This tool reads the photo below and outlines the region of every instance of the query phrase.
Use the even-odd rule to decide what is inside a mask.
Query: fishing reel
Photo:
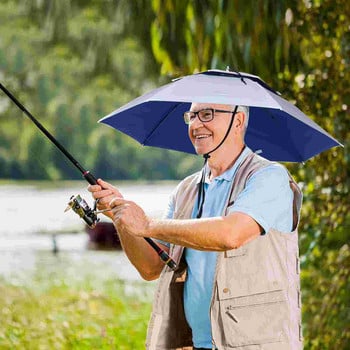
[[[100,220],[97,216],[97,214],[102,213],[107,210],[97,211],[96,209],[96,205],[97,207],[98,200],[95,201],[93,209],[91,209],[87,202],[78,194],[79,195],[75,195],[71,196],[70,200],[67,207],[64,212],[66,212],[71,209],[83,219],[90,228],[94,228],[96,225]]]

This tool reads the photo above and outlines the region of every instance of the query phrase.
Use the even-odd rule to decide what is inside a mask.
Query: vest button
[[[224,288],[223,291],[223,293],[228,293],[229,292],[229,288]]]

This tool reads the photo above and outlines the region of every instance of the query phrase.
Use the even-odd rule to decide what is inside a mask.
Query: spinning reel
[[[75,195],[71,196],[69,203],[68,201],[68,206],[66,207],[65,212],[66,212],[71,209],[83,219],[90,228],[94,228],[96,225],[100,220],[97,216],[97,214],[98,214],[108,211],[108,209],[99,211],[96,210],[96,205],[97,207],[98,200],[95,200],[93,209],[91,209],[87,202],[78,194],[79,195]]]

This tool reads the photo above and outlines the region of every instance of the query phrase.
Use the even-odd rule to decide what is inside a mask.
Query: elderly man
[[[98,184],[88,188],[99,201],[99,209],[112,209],[106,214],[112,219],[121,239],[123,248],[132,263],[146,280],[159,279],[146,345],[148,349],[240,349],[244,350],[271,349],[302,349],[299,264],[297,227],[301,200],[300,191],[284,167],[263,158],[254,153],[245,145],[244,138],[248,122],[249,111],[247,107],[214,104],[192,103],[190,110],[184,114],[190,138],[197,153],[204,156],[206,161],[202,171],[186,178],[176,188],[169,203],[166,219],[158,220],[150,219],[136,203],[123,198],[120,192],[108,183],[98,179]],[[157,240],[177,262],[179,267],[175,272],[164,265],[142,237],[151,237]]]

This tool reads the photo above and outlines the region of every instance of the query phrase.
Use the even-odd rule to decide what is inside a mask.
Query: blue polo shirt
[[[271,227],[284,232],[290,232],[292,228],[293,212],[293,194],[289,184],[289,177],[285,168],[275,163],[255,172],[247,182],[245,189],[239,194],[229,213],[240,212],[250,215],[267,233]],[[192,330],[194,347],[212,348],[212,344],[210,320],[210,304],[217,256],[217,252],[208,252],[185,248],[185,257],[188,267],[187,277],[184,290],[184,304],[186,319]],[[222,174],[211,181],[207,178],[205,184],[205,199],[202,217],[216,217],[222,215],[231,184],[234,179],[240,164],[252,152],[247,146],[232,167]],[[172,219],[174,211],[174,204],[170,201],[165,217]],[[197,200],[192,213],[192,219],[197,216]]]

